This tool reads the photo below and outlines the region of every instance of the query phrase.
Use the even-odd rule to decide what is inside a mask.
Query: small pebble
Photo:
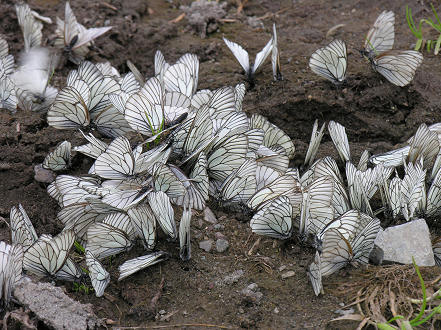
[[[226,251],[227,250],[229,246],[229,242],[227,240],[223,239],[218,239],[216,242],[216,248],[217,252],[221,253]]]
[[[222,230],[226,227],[222,224],[218,224],[220,223],[216,224],[212,227],[216,230]]]
[[[217,221],[216,217],[213,212],[212,212],[210,208],[206,207],[204,211],[204,220],[210,223],[215,224],[217,223]]]
[[[161,310],[158,312],[160,315],[163,315],[167,312],[165,310]]]
[[[276,306],[274,309],[274,313],[277,314],[279,313],[279,310]]]
[[[295,275],[295,272],[293,271],[288,271],[286,272],[281,275],[282,279],[286,279]]]
[[[199,247],[203,250],[207,252],[210,252],[212,248],[213,240],[209,239],[210,240],[205,240],[200,242],[199,245]]]
[[[51,183],[55,180],[56,176],[56,175],[53,171],[45,169],[41,166],[43,165],[41,164],[34,166],[34,179],[38,182],[47,183]]]
[[[287,266],[285,265],[281,265],[283,266],[280,266],[278,270],[281,272],[287,268]]]
[[[225,235],[220,232],[216,232],[215,235],[216,239],[225,239],[226,237]]]

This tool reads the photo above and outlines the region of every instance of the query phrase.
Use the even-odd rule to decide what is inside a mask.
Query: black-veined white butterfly
[[[91,28],[87,29],[82,25],[78,23],[68,1],[67,0],[65,8],[65,21],[62,20],[57,17],[57,27],[56,31],[57,37],[55,41],[55,46],[64,50],[68,55],[69,60],[76,64],[80,63],[88,53],[88,46],[92,44],[94,39],[109,31],[112,27]]]
[[[344,163],[351,160],[350,151],[348,140],[345,129],[345,127],[338,123],[331,120],[328,125],[328,130],[334,144],[335,145],[339,155]]]
[[[49,169],[55,171],[59,171],[67,169],[70,165],[71,159],[71,143],[68,141],[64,141],[56,147],[54,151],[50,152],[45,158],[42,165],[44,169]]]
[[[5,76],[6,77],[0,78],[0,108],[3,109],[7,109],[14,113],[16,112],[18,101],[16,94],[15,86],[11,80],[7,77]]]
[[[39,21],[37,21],[31,11],[30,7],[25,3],[21,3],[15,5],[17,16],[18,21],[23,33],[24,39],[24,44],[25,52],[27,52],[33,47],[40,47],[42,42],[42,32],[43,24]]]
[[[394,26],[395,20],[394,13],[390,11],[384,11],[379,16],[373,26],[369,31],[365,41],[364,50],[360,53],[368,57],[374,70],[384,76],[388,81],[397,86],[403,87],[409,84],[413,79],[416,70],[422,62],[423,58],[422,54],[416,51],[410,50],[392,50],[394,42]]]
[[[433,252],[435,260],[436,265],[441,266],[441,239],[439,236],[438,238],[434,240],[432,244]]]
[[[317,153],[321,140],[323,136],[324,132],[325,123],[321,126],[320,131],[316,131],[318,130],[318,120],[316,119],[313,126],[313,130],[311,135],[311,139],[308,148],[305,158],[304,165],[310,167],[315,160],[315,157]]]
[[[242,48],[242,46],[229,40],[224,37],[223,39],[225,43],[236,58],[244,70],[250,83],[254,82],[254,76],[259,67],[261,66],[269,55],[272,49],[273,43],[272,37],[265,46],[256,56],[253,67],[250,65],[248,52]]]
[[[89,276],[91,280],[95,293],[96,297],[100,297],[103,295],[106,288],[110,281],[110,275],[99,261],[89,250],[86,250],[86,264],[88,268],[89,272]]]
[[[19,204],[18,208],[14,206],[11,208],[10,213],[11,240],[13,244],[21,245],[25,250],[38,240],[37,234],[33,226],[31,221],[22,205]]]
[[[120,229],[111,225],[104,223],[94,223],[87,228],[87,240],[86,249],[90,251],[96,258],[100,260],[112,255],[118,254],[128,250],[132,247],[132,243],[127,233]]]
[[[164,233],[168,235],[171,239],[176,239],[178,235],[175,221],[173,208],[172,208],[169,197],[162,191],[156,191],[158,192],[153,192],[148,195],[148,201],[153,213]]]
[[[191,234],[190,230],[191,218],[192,213],[190,208],[184,205],[183,211],[181,219],[179,226],[179,230],[180,252],[180,258],[185,261],[191,260]]]
[[[275,23],[273,23],[273,34],[272,55],[271,59],[272,61],[273,77],[275,81],[279,80],[283,80],[283,76],[281,72],[280,57],[278,46],[277,32]]]
[[[120,277],[119,275],[118,282],[129,276],[141,270],[160,262],[168,259],[168,254],[162,251],[158,251],[150,254],[132,259],[125,262],[119,266]]]
[[[321,262],[320,255],[318,251],[316,251],[314,262],[310,264],[309,268],[307,272],[309,278],[313,287],[314,292],[317,297],[321,292],[323,294],[322,276],[321,269]]]
[[[309,63],[311,70],[315,73],[329,80],[333,83],[337,85],[342,83],[346,79],[347,61],[347,50],[345,42],[341,40],[334,40],[328,45],[315,51],[311,56]]]
[[[130,219],[135,230],[136,236],[141,238],[144,246],[147,250],[151,250],[155,247],[156,241],[156,218],[151,208],[148,204],[143,205],[139,205],[128,210],[127,213]]]
[[[23,265],[24,269],[39,276],[53,276],[64,266],[70,250],[74,243],[75,237],[73,230],[65,230],[53,238],[44,236],[39,238],[36,242],[27,249],[24,254]]]
[[[290,237],[292,233],[292,226],[293,208],[288,197],[281,195],[268,203],[255,214],[251,220],[250,223],[251,228],[254,233],[280,239],[286,239]]]
[[[12,244],[12,246],[2,241],[0,243],[0,294],[1,302],[3,307],[7,307],[11,299],[12,295],[12,291],[16,283],[20,280],[22,276],[23,258],[23,249],[21,245]]]

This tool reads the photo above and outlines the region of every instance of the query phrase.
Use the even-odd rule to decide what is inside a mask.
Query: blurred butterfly
[[[16,112],[18,101],[16,94],[15,86],[13,82],[8,77],[4,76],[6,77],[0,78],[0,109],[5,109],[9,110],[14,113]]]
[[[329,80],[333,83],[337,85],[342,84],[346,77],[347,61],[347,50],[345,42],[341,40],[334,40],[328,45],[324,47],[319,49],[312,54],[309,63],[310,68],[313,72]]]
[[[129,276],[141,270],[151,266],[164,260],[168,259],[168,254],[162,251],[158,251],[144,256],[139,257],[126,261],[121,265],[119,266],[119,270],[120,276],[119,274],[118,282]]]
[[[373,26],[369,31],[365,40],[364,49],[360,53],[367,57],[371,63],[373,70],[384,76],[388,81],[397,86],[403,87],[409,84],[413,79],[416,70],[422,62],[423,58],[422,54],[416,51],[410,50],[392,50],[394,42],[394,29],[395,17],[393,12],[389,11],[383,11],[378,17]]]
[[[42,42],[42,32],[43,24],[39,21],[37,21],[31,11],[30,7],[25,3],[21,3],[15,5],[17,16],[18,21],[23,33],[24,39],[24,48],[27,53],[32,47],[40,47]]]
[[[224,37],[223,39],[225,43],[236,58],[244,70],[248,80],[250,83],[254,83],[254,76],[256,72],[259,68],[264,62],[270,53],[272,49],[273,45],[273,41],[272,37],[265,46],[256,56],[254,64],[252,67],[250,65],[248,52],[242,48],[239,44],[230,41]]]
[[[56,31],[57,37],[54,46],[60,48],[68,55],[68,59],[74,63],[79,64],[87,54],[89,50],[88,47],[92,44],[94,39],[109,31],[112,27],[91,28],[87,29],[82,25],[78,23],[68,1],[67,0],[65,7],[65,21],[62,20],[57,17],[57,27]]]
[[[12,291],[17,282],[21,279],[22,275],[23,259],[23,249],[21,245],[12,244],[12,246],[2,241],[0,243],[0,298],[3,307],[7,307],[11,299],[12,295]]]
[[[45,158],[42,165],[44,169],[48,169],[54,171],[59,171],[67,169],[70,165],[71,159],[71,143],[68,141],[64,141],[58,145],[55,150],[49,153]]]
[[[104,293],[105,288],[107,287],[110,281],[110,275],[99,261],[89,250],[86,250],[86,264],[88,268],[89,272],[89,276],[91,280],[95,293],[96,297],[101,297]]]
[[[272,55],[271,59],[272,61],[273,77],[275,81],[279,80],[283,80],[283,76],[281,72],[280,57],[278,47],[277,35],[276,26],[274,22],[273,25],[273,36],[272,41],[273,39],[272,50]]]
[[[49,85],[50,80],[57,62],[57,57],[51,54],[47,48],[34,47],[20,55],[19,65],[16,71],[11,75],[11,79],[14,83],[16,87],[16,93],[20,108],[24,110],[32,111],[46,110],[54,101],[58,93],[57,89]]]

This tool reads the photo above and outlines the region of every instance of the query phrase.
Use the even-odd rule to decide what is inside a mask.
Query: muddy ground
[[[420,123],[441,122],[440,100],[441,58],[424,52],[425,58],[411,85],[404,88],[393,86],[371,70],[367,62],[358,53],[368,29],[382,10],[393,10],[396,14],[395,48],[408,49],[415,41],[406,23],[403,1],[370,0],[326,1],[250,0],[238,16],[235,1],[229,1],[226,7],[228,22],[219,22],[205,38],[185,18],[175,23],[169,22],[183,13],[179,6],[191,1],[162,0],[104,1],[75,0],[70,3],[79,21],[87,26],[102,26],[106,23],[114,26],[111,32],[98,39],[89,59],[95,61],[108,60],[122,72],[127,72],[126,60],[131,59],[147,77],[153,75],[153,54],[159,48],[171,63],[186,52],[196,53],[201,60],[199,88],[215,88],[243,81],[240,67],[222,41],[223,35],[241,44],[253,55],[269,40],[273,20],[277,23],[284,81],[274,83],[269,60],[257,76],[256,86],[247,92],[244,102],[245,112],[263,114],[287,132],[294,141],[297,151],[293,165],[300,165],[304,157],[314,120],[324,121],[335,120],[346,126],[355,162],[365,148],[376,154],[398,146],[413,135]],[[328,289],[330,283],[347,282],[356,281],[350,269],[324,280],[325,296],[315,297],[306,275],[306,268],[311,260],[313,251],[293,240],[282,244],[266,237],[249,253],[258,238],[252,234],[247,223],[238,221],[237,216],[211,205],[221,225],[217,227],[195,216],[192,226],[192,261],[184,263],[179,258],[178,244],[161,241],[158,248],[172,253],[168,261],[141,272],[121,282],[117,282],[117,267],[123,260],[143,254],[142,248],[138,247],[105,263],[113,278],[103,298],[78,292],[69,284],[64,284],[68,293],[82,302],[93,304],[96,314],[121,326],[165,327],[192,324],[189,328],[216,326],[255,328],[354,328],[356,323],[329,323],[330,319],[340,316],[334,312],[349,298],[335,297]],[[30,216],[38,233],[56,234],[63,227],[56,219],[58,205],[46,194],[46,186],[33,180],[33,169],[61,140],[68,139],[76,146],[84,142],[79,134],[48,127],[44,114],[19,111],[14,115],[0,111],[0,216],[8,219],[11,206],[22,203]],[[332,37],[326,38],[327,30],[338,24],[345,24],[332,35],[344,39],[348,45],[349,60],[347,84],[339,89],[311,72],[308,67],[309,56],[313,51],[331,41]],[[2,1],[0,5],[1,21],[0,32],[6,36],[13,54],[18,54],[23,44],[12,1]],[[51,18],[64,17],[64,2],[55,0],[37,0],[29,2],[32,8]],[[231,243],[226,253],[206,252],[199,248],[199,242],[205,239],[215,239],[218,231]],[[431,16],[429,1],[408,0],[417,19]],[[240,292],[251,283],[256,283],[263,297],[259,302],[247,297]],[[78,154],[74,157],[74,173],[85,173],[92,162]],[[68,65],[55,73],[55,83],[62,88],[67,74],[74,66]],[[336,155],[329,137],[325,136],[318,155]],[[52,44],[55,25],[45,27],[44,34],[47,43]],[[9,241],[9,231],[6,224],[0,222],[0,239]],[[151,301],[158,291],[163,278],[164,284],[161,296],[152,308]],[[225,277],[239,271],[244,273],[233,281]],[[286,271],[294,271],[295,275],[282,280]],[[253,26],[248,23],[251,16],[258,17]]]

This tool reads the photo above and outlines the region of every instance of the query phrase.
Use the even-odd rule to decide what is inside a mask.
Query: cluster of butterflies
[[[299,224],[299,234],[313,236],[312,244],[317,250],[314,262],[310,265],[308,273],[316,295],[323,291],[322,276],[330,275],[348,264],[367,264],[375,239],[380,228],[380,222],[376,216],[382,214],[384,219],[410,221],[417,218],[435,219],[441,212],[441,154],[440,143],[441,125],[438,123],[428,127],[424,123],[420,126],[414,136],[409,139],[406,146],[383,154],[370,156],[368,150],[364,151],[357,166],[352,163],[347,135],[343,126],[332,121],[328,125],[328,130],[340,157],[345,166],[346,186],[336,161],[328,157],[313,162],[314,156],[323,135],[324,124],[318,131],[318,124],[314,125],[312,136],[304,165],[310,165],[300,179],[304,191]],[[441,265],[441,244],[438,238],[433,244],[434,253],[437,264]],[[371,201],[376,195],[383,205],[377,210],[372,210]],[[426,176],[427,168],[432,167],[431,176]],[[404,172],[403,178],[399,177],[399,173]],[[369,163],[374,166],[368,168]]]
[[[69,2],[66,2],[65,11],[65,22],[57,17],[56,38],[54,42],[55,51],[42,46],[43,42],[43,37],[42,33],[43,23],[52,24],[52,19],[40,15],[34,11],[25,3],[16,4],[16,11],[19,24],[23,33],[24,41],[24,48],[16,66],[13,55],[9,54],[9,48],[6,40],[0,35],[0,107],[15,112],[17,108],[24,110],[34,111],[47,110],[56,98],[58,90],[49,84],[61,54],[78,65],[87,54],[94,39],[111,29],[111,27],[93,28],[88,29],[78,23],[71,9]]]
[[[408,85],[413,79],[416,70],[422,62],[423,58],[422,54],[416,51],[410,50],[393,50],[395,16],[393,12],[389,11],[383,11],[378,17],[373,26],[369,31],[364,44],[364,49],[359,52],[369,60],[374,71],[378,72],[394,85],[402,87]],[[338,85],[343,83],[346,79],[347,63],[347,48],[345,42],[341,40],[334,40],[328,45],[315,51],[310,58],[309,65],[312,71]]]

